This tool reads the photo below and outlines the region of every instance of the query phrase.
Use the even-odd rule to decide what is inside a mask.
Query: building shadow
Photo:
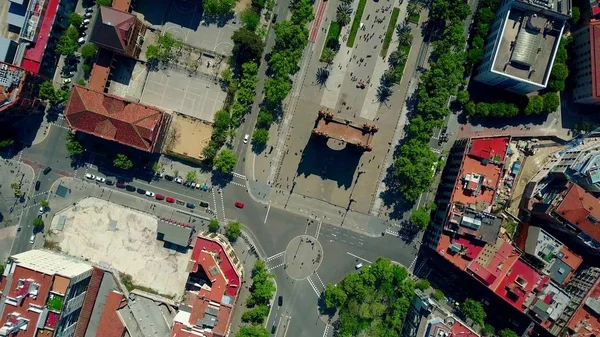
[[[203,15],[202,2],[197,1],[193,2],[181,0],[174,0],[171,6],[172,8],[171,12],[166,16],[166,21],[176,25],[196,31],[199,29],[200,25]]]
[[[343,149],[335,150],[330,147],[326,138],[311,135],[310,139],[302,153],[287,153],[287,155],[302,155],[297,170],[297,175],[307,177],[314,174],[324,180],[331,180],[336,182],[338,187],[342,187],[346,189],[352,188],[353,179],[363,152],[351,145],[346,145]]]

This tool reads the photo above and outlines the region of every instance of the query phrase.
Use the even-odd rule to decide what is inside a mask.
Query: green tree
[[[304,26],[309,22],[313,20],[314,16],[313,11],[313,6],[311,0],[299,0],[295,2],[294,7],[292,11],[292,16],[291,21],[295,24],[300,26]]]
[[[58,43],[55,49],[62,55],[71,55],[75,53],[79,47],[78,40],[79,33],[76,27],[70,26],[60,38]]]
[[[543,110],[544,106],[544,99],[540,96],[530,96],[529,99],[528,103],[524,111],[526,115],[536,115],[540,114]]]
[[[516,333],[512,330],[507,328],[508,329],[504,329],[499,332],[499,336],[502,337],[518,337],[518,334]]]
[[[555,62],[552,69],[547,87],[548,90],[556,92],[565,90],[565,81],[568,76],[568,69],[565,63],[559,63]]]
[[[579,7],[574,6],[572,9],[571,13],[571,17],[569,21],[570,24],[575,25],[579,23],[580,17],[580,11]]]
[[[40,206],[45,209],[49,207],[49,201],[45,199],[44,199],[40,201]]]
[[[204,13],[209,15],[218,16],[226,15],[232,11],[235,5],[235,0],[204,0],[203,5]]]
[[[44,226],[44,222],[41,218],[37,218],[37,216],[33,221],[32,226],[33,224],[34,228],[39,228]]]
[[[542,94],[543,100],[543,112],[546,113],[551,113],[557,110],[560,104],[560,100],[558,94],[553,92],[549,92],[543,95]]]
[[[244,64],[248,61],[256,61],[260,59],[262,55],[264,47],[264,43],[261,37],[254,32],[245,28],[239,28],[232,36],[232,40],[234,43],[233,54],[238,65]]]
[[[195,171],[189,171],[186,176],[186,181],[191,182],[196,182],[197,178],[197,171],[193,170]]]
[[[484,326],[484,322],[486,317],[486,314],[481,303],[472,299],[468,298],[464,302],[461,309],[461,314],[464,319],[470,319],[474,322],[480,326]],[[503,337],[508,337],[507,335]]]
[[[483,328],[482,331],[483,335],[486,336],[490,337],[494,335],[495,331],[494,327],[489,324],[485,323]]]
[[[415,288],[424,291],[430,288],[430,282],[426,279],[421,279],[415,283]]]
[[[161,171],[162,167],[162,165],[158,162],[153,162],[151,166],[151,170],[156,174],[157,174]]]
[[[43,100],[53,100],[56,94],[55,89],[51,81],[44,81],[39,87],[39,92],[38,97]]]
[[[97,51],[98,50],[96,45],[91,43],[87,43],[81,47],[81,55],[84,59],[88,60],[92,60],[96,55]]]
[[[77,13],[75,12],[74,12],[70,14],[68,20],[69,24],[75,27],[80,27],[83,22],[83,17]]]
[[[336,52],[336,51],[328,47],[325,47],[323,51],[321,57],[321,61],[326,63],[329,64],[333,64],[333,62],[337,53]]]
[[[261,306],[257,306],[250,310],[243,313],[242,316],[242,321],[244,322],[256,324],[261,324],[263,323],[265,318],[269,315],[269,307],[266,305],[259,305]]]
[[[324,295],[325,307],[329,309],[335,309],[343,307],[347,299],[347,295],[342,288],[335,286],[331,284],[327,284],[327,285],[324,291]]]
[[[239,331],[236,335],[235,337],[269,337],[269,333],[264,327],[256,325],[251,325],[253,326],[245,326],[241,327]]]
[[[437,289],[432,293],[432,296],[435,300],[440,301],[444,299],[445,297],[444,293],[441,290]]]
[[[239,237],[241,234],[241,225],[239,222],[235,221],[234,222],[230,222],[225,228],[225,235],[231,242],[235,242]]]
[[[271,112],[264,110],[260,110],[257,119],[257,123],[258,127],[265,128],[266,128],[270,127],[273,122],[273,115]]]
[[[1,141],[0,142],[0,148],[2,148],[10,146],[14,144],[14,139],[8,138],[10,139],[5,139]]]
[[[133,163],[132,162],[126,155],[122,154],[117,154],[116,158],[114,159],[113,164],[115,167],[127,170],[133,167]]]
[[[344,26],[350,23],[350,21],[352,13],[352,8],[350,4],[342,3],[337,7],[336,17],[336,21],[340,26]]]
[[[220,225],[218,219],[214,218],[209,222],[208,228],[209,232],[214,233],[218,232],[220,227]]]
[[[425,230],[429,224],[430,222],[430,209],[426,207],[419,207],[413,211],[410,217],[409,221],[414,224],[418,226],[421,230]]]
[[[267,79],[264,86],[265,100],[271,106],[280,104],[287,96],[291,90],[292,85],[290,80],[286,77],[280,76],[272,77]]]
[[[469,102],[470,96],[467,90],[462,90],[458,92],[456,98],[459,103],[463,105],[467,104]]]
[[[227,149],[220,151],[214,161],[215,170],[216,169],[222,173],[228,174],[232,172],[237,162],[237,159],[232,151]]]
[[[252,6],[258,9],[262,9],[266,6],[265,5],[266,0],[252,0]]]
[[[252,138],[252,143],[261,146],[265,147],[269,139],[269,133],[267,129],[260,128],[256,128],[254,131]]]
[[[255,32],[258,27],[260,24],[260,19],[259,15],[254,9],[250,8],[249,8],[242,12],[241,16],[241,20],[245,28],[253,32]]]
[[[404,50],[394,50],[390,55],[388,59],[389,64],[393,67],[397,67],[402,66],[406,63],[408,55],[407,54]]]
[[[4,265],[0,265],[0,275],[3,275],[5,268],[5,266]]]
[[[230,68],[227,68],[221,72],[221,79],[225,84],[229,86],[232,81],[234,80],[233,78],[233,74]]]
[[[91,66],[87,64],[83,64],[82,67],[82,69],[84,73],[84,77],[88,79],[91,73],[91,69],[92,70]]]
[[[395,166],[395,175],[399,190],[408,201],[416,201],[422,193],[429,188],[433,180],[433,171],[437,157],[430,149],[428,145],[415,140],[411,140],[400,148],[400,156],[396,159]]]
[[[112,3],[112,0],[97,0],[96,3],[96,4],[98,7],[103,6],[110,7]]]

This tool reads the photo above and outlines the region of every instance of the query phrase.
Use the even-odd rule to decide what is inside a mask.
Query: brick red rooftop
[[[556,215],[568,222],[596,240],[600,242],[600,232],[598,229],[597,222],[600,221],[600,201],[591,194],[587,193],[583,188],[576,184],[572,184],[566,192],[562,201],[555,211]]]
[[[152,107],[147,106],[118,97],[101,93],[79,85],[74,85],[64,114],[68,122],[73,129],[122,144],[127,145],[146,152],[153,152],[164,123],[164,112]]]
[[[494,138],[487,138],[477,139],[473,140],[469,154],[483,159],[493,160],[501,162],[504,161],[504,157],[506,153],[509,141],[509,137],[496,137]]]

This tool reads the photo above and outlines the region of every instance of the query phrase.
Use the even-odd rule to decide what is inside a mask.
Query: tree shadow
[[[257,154],[257,155],[261,153],[266,149],[267,145],[265,144],[261,144],[253,142],[252,145],[251,149],[253,153]]]
[[[197,15],[203,19],[199,22],[200,25],[209,26],[210,24],[214,24],[218,27],[220,28],[225,26],[228,22],[235,18],[235,14],[232,12],[228,12],[230,13],[216,15],[205,13],[201,14],[203,15]]]
[[[392,88],[387,86],[381,85],[377,88],[376,98],[377,102],[382,105],[386,105],[390,98],[393,93]]]
[[[217,170],[213,170],[212,172],[211,179],[211,183],[214,187],[223,188],[233,180],[233,174],[231,173],[223,173]]]
[[[321,67],[319,68],[318,68],[315,77],[316,75],[316,83],[320,85],[321,87],[325,86],[328,79],[330,75],[330,70],[325,67]]]

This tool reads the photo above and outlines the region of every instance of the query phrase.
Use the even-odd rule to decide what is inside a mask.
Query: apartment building
[[[573,77],[575,80],[575,84],[573,88],[573,95],[575,103],[590,104],[600,104],[600,20],[592,20],[589,25],[578,30],[573,33],[573,52],[569,57],[574,58],[573,63],[575,69],[575,73]]]

